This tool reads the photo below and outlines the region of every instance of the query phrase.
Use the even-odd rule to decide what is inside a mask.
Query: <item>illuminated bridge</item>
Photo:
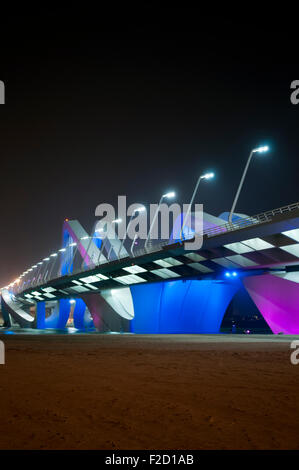
[[[217,333],[228,306],[239,289],[245,289],[274,333],[299,334],[299,203],[291,205],[250,217],[238,216],[229,224],[224,217],[215,217],[208,214],[203,215],[203,246],[197,251],[185,250],[185,242],[173,233],[170,240],[153,242],[146,247],[135,240],[127,245],[117,238],[112,223],[107,229],[108,236],[102,240],[96,232],[89,235],[77,220],[64,221],[62,248],[38,263],[21,275],[18,281],[3,289],[1,293],[1,307],[6,327],[16,321],[21,327],[40,328],[65,328],[71,317],[74,326],[79,329],[95,328],[103,333],[108,331],[142,333]],[[193,233],[188,241],[192,241]]]

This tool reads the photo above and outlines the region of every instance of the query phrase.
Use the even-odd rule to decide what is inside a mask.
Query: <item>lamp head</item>
[[[207,173],[201,176],[202,179],[206,179],[208,180],[214,178],[214,176],[215,176],[213,172],[209,172],[211,173]]]
[[[268,151],[269,149],[269,147],[267,146],[262,146],[260,147],[259,147],[253,150],[253,152],[263,153]]]
[[[174,198],[175,196],[175,192],[169,192],[165,194],[164,193],[163,198]]]

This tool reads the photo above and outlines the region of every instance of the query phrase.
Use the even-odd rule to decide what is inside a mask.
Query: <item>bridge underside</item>
[[[72,326],[81,330],[93,328],[101,332],[127,332],[143,334],[154,333],[218,333],[226,310],[231,300],[240,288],[245,288],[269,326],[274,333],[299,334],[299,272],[285,274],[273,273],[244,276],[242,280],[177,280],[148,284],[140,284],[118,289],[108,289],[99,293],[86,293],[75,299],[61,299],[56,301],[50,315],[46,316],[46,302],[37,302],[35,319],[29,315],[18,300],[14,300],[8,292],[2,294],[2,311],[8,327],[9,318],[13,318],[21,327],[46,328],[65,328],[72,317]]]

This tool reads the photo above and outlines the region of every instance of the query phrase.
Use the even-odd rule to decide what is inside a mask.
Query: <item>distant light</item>
[[[225,276],[228,277],[232,276],[231,275],[230,272],[225,272]]]
[[[43,262],[39,262],[36,264],[40,265],[44,263]]]
[[[67,250],[64,248],[60,249],[59,248],[59,252],[65,252]]]
[[[104,230],[102,227],[97,229],[94,231],[100,233],[104,231]]]
[[[237,276],[237,272],[234,271],[232,274],[235,278]]]
[[[72,247],[77,245],[77,243],[73,242],[75,243],[72,243],[68,246]]]
[[[91,238],[88,236],[83,236],[85,237],[81,237],[81,240],[85,240]]]
[[[203,175],[202,176],[203,179],[211,179],[215,177],[213,176],[215,176],[213,172],[209,173],[207,173]]]
[[[163,195],[163,199],[164,197],[167,198],[174,198],[175,196],[175,192],[170,192]]]
[[[57,255],[57,253],[54,253],[49,256],[51,257],[56,257]]]
[[[77,302],[73,299],[71,299],[69,300],[70,304],[74,304]]]
[[[51,259],[49,258],[44,258],[43,261],[49,261]]]
[[[64,220],[67,222],[70,220],[67,218]]]

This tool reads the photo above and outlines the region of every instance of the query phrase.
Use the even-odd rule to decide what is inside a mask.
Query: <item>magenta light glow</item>
[[[271,274],[265,274],[257,276],[251,276],[243,279],[244,285],[252,299],[258,308],[271,329],[276,334],[281,332],[285,334],[299,334],[299,284],[279,277]]]

